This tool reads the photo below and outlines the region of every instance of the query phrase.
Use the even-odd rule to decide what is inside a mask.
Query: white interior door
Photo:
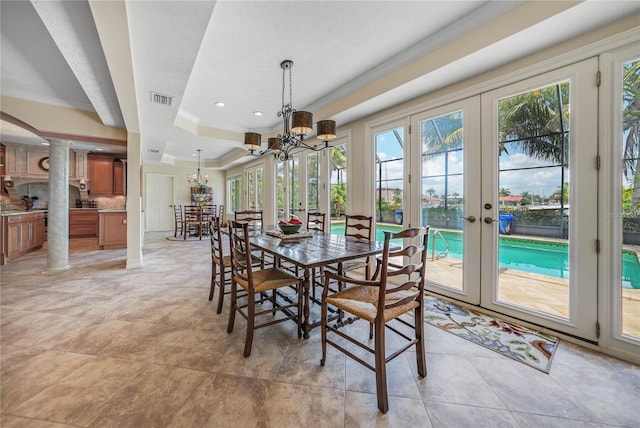
[[[175,176],[162,174],[147,174],[146,207],[146,231],[169,231],[174,229],[174,217],[173,206],[175,199]]]

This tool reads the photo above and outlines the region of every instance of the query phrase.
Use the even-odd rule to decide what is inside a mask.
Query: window
[[[242,181],[240,176],[228,178],[227,185],[227,193],[228,197],[227,204],[229,212],[242,210]]]

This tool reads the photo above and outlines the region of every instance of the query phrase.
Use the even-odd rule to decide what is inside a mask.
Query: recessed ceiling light
[[[94,150],[99,151],[103,151],[103,149],[101,148],[97,148]]]
[[[197,153],[192,153],[191,157],[192,156],[194,157],[197,156]]]
[[[41,142],[41,145],[48,146],[51,144],[47,141],[43,141],[45,142]]]
[[[215,102],[215,106],[220,107],[224,107],[225,105],[225,103],[223,102],[218,101],[220,102]]]
[[[256,116],[261,116],[264,114],[260,111],[255,111],[252,113]]]

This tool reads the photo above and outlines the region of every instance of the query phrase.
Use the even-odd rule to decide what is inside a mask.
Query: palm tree
[[[624,147],[624,157],[623,172],[627,180],[633,179],[633,192],[631,198],[631,209],[636,208],[640,201],[640,168],[638,168],[638,159],[640,156],[640,60],[625,64],[623,78],[623,125]]]

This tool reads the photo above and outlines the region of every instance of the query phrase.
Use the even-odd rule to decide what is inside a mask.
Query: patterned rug
[[[459,306],[453,303],[425,295],[425,321],[439,328],[535,368],[543,372],[548,373],[558,342],[557,338],[468,309]]]

